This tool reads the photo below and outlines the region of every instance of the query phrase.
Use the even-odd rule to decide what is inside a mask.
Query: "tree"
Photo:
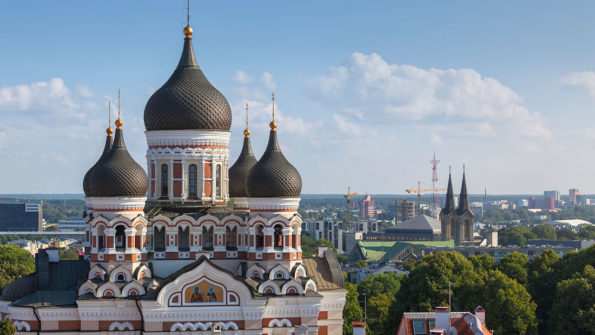
[[[544,224],[546,225],[537,225],[533,227],[532,232],[540,239],[552,240],[556,240],[557,238],[557,234],[556,232],[551,225],[550,225]]]
[[[385,327],[386,324],[389,317],[393,317],[389,313],[389,309],[392,303],[395,299],[394,296],[387,294],[380,294],[375,296],[370,297],[367,301],[367,325],[369,329],[368,334],[375,335],[380,335],[389,333]]]
[[[59,252],[59,259],[62,260],[78,260],[79,258],[79,254],[73,250],[69,249],[60,249]]]
[[[0,335],[11,335],[16,333],[16,328],[13,326],[10,318],[7,318],[3,320],[0,320]]]
[[[489,255],[487,254],[483,254],[485,255],[469,256],[468,258],[471,262],[476,270],[481,272],[495,269],[495,259]]]
[[[582,273],[578,273],[574,278],[561,281],[557,285],[549,323],[550,333],[583,334],[595,334],[595,270],[592,266],[586,265]]]
[[[346,296],[346,300],[343,312],[343,335],[351,335],[353,331],[352,326],[352,322],[361,322],[363,318],[363,314],[362,310],[358,301],[358,295],[356,285],[346,282],[346,287],[347,292]]]
[[[535,315],[536,305],[532,300],[531,296],[523,286],[503,273],[497,270],[491,270],[485,275],[483,284],[476,285],[476,291],[477,301],[483,301],[483,305],[486,310],[486,324],[489,329],[494,329],[496,334],[527,334],[536,330],[537,320]]]
[[[517,226],[519,225],[508,228],[505,228],[498,231],[498,238],[501,245],[515,245],[522,246],[526,245],[526,239],[533,239],[537,237],[530,229],[524,226]]]
[[[360,268],[364,267],[368,265],[368,262],[364,260],[359,260],[354,263],[354,265],[359,268]]]
[[[595,238],[595,225],[588,225],[590,226],[581,227],[579,230],[578,234],[578,238],[584,240],[594,240]]]
[[[357,287],[357,290],[361,297],[365,292],[369,298],[377,295],[384,294],[395,297],[400,288],[400,283],[403,277],[394,273],[385,273],[387,274],[371,275],[369,276],[359,283]]]
[[[0,290],[3,290],[8,284],[21,277],[29,274],[34,271],[34,260],[31,254],[15,245],[0,245]]]
[[[528,273],[526,268],[529,261],[528,257],[520,252],[514,251],[501,259],[497,269],[509,277],[516,280],[519,284],[525,285],[527,282]]]
[[[563,240],[576,240],[578,239],[578,235],[573,230],[568,228],[563,228],[565,229],[562,229],[557,232],[558,238],[558,239]]]
[[[537,304],[536,314],[539,324],[539,334],[547,334],[547,330],[546,326],[553,298],[552,292],[554,291],[556,283],[555,275],[557,265],[560,260],[559,256],[551,249],[547,249],[535,257],[528,265],[528,281],[527,288]]]

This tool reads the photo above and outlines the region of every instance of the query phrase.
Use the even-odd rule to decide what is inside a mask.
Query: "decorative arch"
[[[248,221],[248,225],[249,227],[253,227],[257,225],[257,224],[261,224],[264,226],[266,226],[268,220],[260,215],[261,214],[258,214],[252,218]]]
[[[282,320],[276,319],[274,319],[270,321],[268,325],[269,328],[277,328],[288,327],[292,327],[292,324],[290,320],[286,319],[280,319]]]
[[[298,282],[294,280],[290,280],[283,285],[281,289],[281,293],[284,295],[290,295],[292,294],[299,295],[303,294],[303,290],[302,286]]]
[[[90,270],[88,274],[88,279],[90,280],[97,279],[103,281],[105,280],[107,272],[104,268],[97,264],[90,269]]]
[[[17,328],[18,331],[25,331],[30,332],[31,330],[29,323],[25,321],[17,321],[13,322],[14,327]]]
[[[121,265],[112,270],[110,273],[110,277],[109,278],[111,282],[128,282],[132,281],[132,274],[129,269]]]
[[[97,297],[119,297],[120,295],[120,291],[118,287],[112,283],[107,283],[99,287],[97,291]]]
[[[277,224],[281,224],[284,227],[289,227],[290,225],[290,220],[278,214],[267,220],[266,226],[268,227],[272,227]]]
[[[96,227],[100,224],[103,224],[106,229],[109,224],[109,219],[108,219],[101,214],[97,216],[90,221],[89,224],[92,228],[98,228]]]
[[[259,293],[264,294],[270,294],[279,295],[280,293],[280,289],[278,285],[272,281],[269,280],[259,285],[258,290]]]
[[[78,294],[79,296],[84,295],[90,293],[96,296],[95,286],[91,283],[88,281],[87,281],[81,285],[78,290]]]
[[[173,224],[170,218],[167,217],[160,214],[151,219],[151,226],[154,227],[162,227],[173,226]]]
[[[129,219],[121,215],[118,215],[118,216],[114,218],[109,221],[109,226],[113,228],[114,228],[120,225],[124,225],[126,229],[127,228],[131,228],[134,226],[132,221]]]
[[[132,323],[130,322],[112,322],[109,327],[109,331],[127,331],[125,330],[133,331],[134,329],[134,327]]]
[[[269,280],[277,280],[281,279],[283,280],[287,280],[291,277],[289,271],[285,267],[280,264],[278,264],[270,270],[269,275]]]
[[[307,272],[305,267],[300,263],[294,266],[292,270],[292,277],[294,278],[307,277]]]
[[[202,227],[207,227],[207,228],[211,227],[220,226],[222,225],[220,220],[216,217],[211,214],[208,214],[201,217],[197,220],[197,226]]]
[[[146,264],[142,264],[135,269],[135,278],[136,280],[140,280],[143,278],[151,278],[152,276],[151,270],[149,268]]]
[[[129,283],[122,289],[122,295],[123,297],[132,296],[139,296],[145,294],[145,291],[143,286],[136,282],[133,281]]]
[[[311,291],[313,292],[317,292],[317,286],[315,282],[311,279],[309,279],[306,283],[304,287],[305,287],[305,292]]]
[[[196,220],[192,217],[188,215],[184,214],[174,218],[173,223],[174,226],[186,228],[187,227],[196,226]]]
[[[246,277],[249,278],[253,278],[264,279],[265,270],[260,264],[256,263],[251,265],[248,269],[246,273]],[[255,276],[254,276],[257,272],[258,274],[259,275]]]

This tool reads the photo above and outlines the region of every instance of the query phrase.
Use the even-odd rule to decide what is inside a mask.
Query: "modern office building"
[[[371,199],[370,195],[366,194],[366,195],[363,200],[359,202],[359,216],[363,218],[374,218],[376,213],[375,212],[375,201]]]
[[[408,221],[407,220],[415,217],[416,209],[415,211],[416,206],[416,202],[410,200],[397,198],[395,201],[395,223]]]
[[[43,215],[42,202],[28,201],[24,202],[12,201],[2,201],[0,204],[0,231],[43,231],[42,221],[43,223]]]

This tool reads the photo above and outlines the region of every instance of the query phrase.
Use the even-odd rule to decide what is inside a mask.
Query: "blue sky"
[[[562,2],[477,1],[375,2],[349,1],[231,1],[191,2],[191,19],[198,62],[211,82],[227,97],[234,113],[231,149],[233,161],[240,150],[244,103],[252,105],[251,127],[256,155],[264,150],[270,109],[270,91],[275,89],[279,114],[279,137],[287,157],[301,171],[305,193],[343,193],[348,185],[360,193],[401,193],[418,182],[430,186],[431,172],[428,161],[435,150],[439,160],[439,184],[445,184],[449,165],[453,166],[455,183],[459,184],[462,165],[466,163],[470,192],[484,193],[539,193],[546,189],[580,188],[584,193],[595,192],[595,172],[592,143],[595,138],[595,95],[593,2],[577,1],[570,6]],[[181,30],[185,24],[185,1],[77,1],[1,2],[0,11],[0,193],[80,193],[83,175],[98,157],[103,142],[107,99],[116,97],[118,88],[122,89],[122,108],[127,146],[140,164],[145,165],[145,145],[142,117],[144,106],[151,93],[165,82],[177,64],[183,41]]]

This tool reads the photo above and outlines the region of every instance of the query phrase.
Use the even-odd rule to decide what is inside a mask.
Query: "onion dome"
[[[86,196],[99,197],[145,197],[148,186],[148,181],[147,176],[144,170],[131,156],[127,150],[124,142],[121,119],[117,119],[116,124],[117,128],[111,150],[104,159],[100,159],[94,169],[89,182],[89,191],[85,190]]]
[[[262,157],[253,167],[250,171],[247,184],[247,189],[249,197],[299,197],[302,186],[301,176],[297,170],[285,157],[280,149],[277,138],[276,125],[274,121],[270,123],[271,128],[268,145]]]
[[[196,129],[219,130],[229,131],[231,126],[232,114],[228,101],[207,79],[198,65],[194,53],[192,43],[192,28],[188,25],[184,30],[185,37],[183,51],[176,69],[167,82],[152,95],[146,105],[144,113],[145,126],[147,131],[158,130],[173,130]]]
[[[245,134],[247,134],[244,139],[242,150],[237,160],[229,169],[229,193],[230,197],[248,197],[247,188],[247,181],[250,170],[257,162],[252,150],[249,135],[248,129],[246,129]]]
[[[91,192],[90,185],[90,181],[92,177],[94,170],[101,161],[106,158],[112,146],[112,136],[113,130],[110,126],[106,130],[107,135],[106,137],[106,141],[103,152],[99,159],[87,172],[84,177],[83,183],[83,187],[85,194],[89,194]]]
[[[15,301],[35,292],[37,288],[37,281],[34,273],[20,278],[14,281],[5,287],[2,291],[2,295],[0,296],[0,300],[4,300]]]

